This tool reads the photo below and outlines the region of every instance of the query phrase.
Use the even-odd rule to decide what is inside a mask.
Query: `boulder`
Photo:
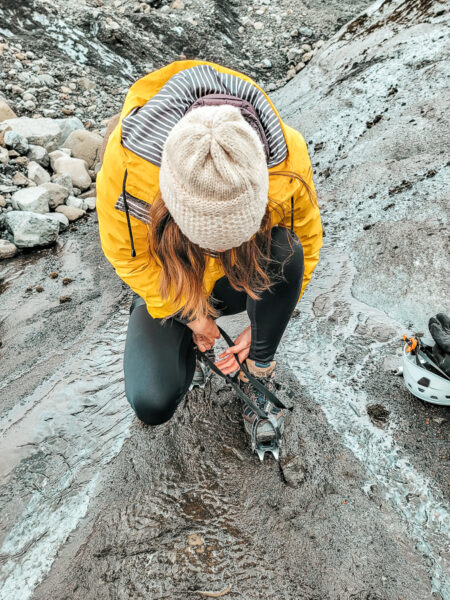
[[[29,248],[37,246],[44,246],[55,242],[58,238],[59,228],[59,224],[57,220],[32,212],[13,211],[6,213],[5,224],[14,237],[14,244],[20,248]]]
[[[50,174],[41,166],[35,161],[31,161],[28,166],[28,171],[27,173],[30,180],[35,182],[38,186],[44,183],[50,182]]]
[[[61,129],[56,120],[48,118],[35,118],[21,117],[23,118],[9,119],[2,124],[9,126],[13,132],[25,138],[29,144],[39,145],[45,148],[49,152],[58,148],[60,144],[61,133]]]
[[[77,158],[65,157],[57,158],[54,162],[54,169],[57,174],[65,174],[70,176],[72,185],[82,190],[85,190],[89,188],[92,182],[91,178],[88,173],[85,161]]]
[[[73,157],[81,159],[86,161],[88,169],[92,168],[98,160],[99,152],[103,142],[103,138],[99,135],[86,130],[79,130],[71,133],[65,142],[65,146],[71,149]]]
[[[34,182],[33,182],[26,177],[20,172],[16,172],[12,179],[12,181],[13,185],[18,186],[28,186],[32,187],[34,186]]]
[[[47,151],[44,147],[32,144],[30,144],[27,156],[32,161],[36,162],[43,167],[48,167],[50,162],[49,160],[49,156]]]
[[[14,112],[5,101],[1,100],[0,101],[0,122],[2,122],[9,119],[16,118],[16,114]]]
[[[6,240],[2,239],[0,239],[0,259],[4,259],[13,257],[17,252],[17,247],[13,244]]]
[[[83,200],[85,208],[92,211],[96,209],[96,197],[88,197]]]
[[[298,488],[305,481],[307,469],[303,458],[298,456],[294,457],[287,457],[283,459],[280,464],[284,479],[288,486],[294,488]]]
[[[12,149],[16,151],[20,154],[26,154],[29,148],[29,144],[27,138],[23,135],[16,131],[12,130],[7,130],[4,135],[4,142],[6,147]]]
[[[65,142],[67,138],[73,131],[80,130],[84,129],[84,125],[78,117],[68,117],[70,118],[58,119],[52,120],[57,124],[60,129],[60,135],[59,140],[58,147],[61,147]]]
[[[49,212],[49,201],[50,195],[47,189],[40,186],[22,189],[14,193],[12,197],[12,205],[15,210],[44,214]]]
[[[58,212],[52,212],[48,213],[47,218],[51,218],[58,222],[59,224],[59,232],[65,231],[68,227],[69,225],[69,220],[65,214]]]
[[[60,205],[55,210],[55,212],[60,213],[66,216],[69,221],[74,221],[85,215],[85,211],[81,209],[72,206]]]
[[[67,195],[72,194],[73,190],[73,187],[71,179],[69,175],[63,174],[54,174],[51,178],[51,182],[60,185],[66,189],[67,191]]]
[[[83,199],[78,198],[74,196],[69,196],[66,201],[65,203],[68,207],[69,206],[86,210],[86,206]]]
[[[9,154],[7,149],[0,146],[0,164],[7,164],[9,161]]]
[[[49,159],[51,168],[54,172],[55,168],[55,163],[58,158],[66,158],[68,155],[61,149],[57,149],[59,150],[55,150],[50,153],[49,154]]]
[[[51,209],[54,209],[58,206],[64,203],[66,199],[69,195],[69,190],[65,187],[56,183],[51,182],[47,183],[43,183],[41,187],[47,190],[49,194],[49,198],[48,202]]]

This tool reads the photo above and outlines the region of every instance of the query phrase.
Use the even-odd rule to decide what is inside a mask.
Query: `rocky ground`
[[[297,600],[447,600],[449,596],[448,409],[427,404],[409,394],[395,371],[400,363],[402,333],[426,328],[427,317],[439,311],[448,312],[448,166],[445,152],[448,62],[448,16],[439,0],[379,1],[335,33],[284,87],[290,65],[280,46],[297,47],[296,37],[282,37],[303,26],[314,30],[310,42],[328,37],[360,4],[303,3],[261,3],[256,9],[236,3],[158,3],[108,3],[54,3],[22,3],[23,13],[11,1],[0,3],[6,77],[0,77],[4,98],[19,117],[51,117],[55,135],[45,164],[42,150],[11,146],[12,127],[6,139],[1,185],[13,185],[12,178],[22,175],[28,182],[4,193],[3,222],[22,210],[40,187],[38,206],[50,208],[34,218],[54,219],[60,207],[88,209],[82,185],[58,171],[58,161],[81,160],[88,196],[95,174],[96,153],[77,157],[80,147],[69,139],[103,135],[104,120],[119,108],[129,77],[178,53],[195,52],[240,68],[242,39],[250,48],[252,75],[279,88],[272,96],[284,119],[304,133],[311,154],[326,236],[319,266],[278,350],[282,399],[297,405],[288,423],[280,464],[268,459],[262,466],[249,452],[241,424],[239,403],[217,377],[204,390],[191,393],[172,421],[161,428],[147,429],[135,422],[124,398],[121,363],[130,296],[102,256],[97,239],[95,210],[61,233],[49,248],[35,247],[2,262],[0,324],[2,373],[1,464],[0,597],[11,599],[183,599],[207,597]],[[27,81],[20,94],[7,87],[17,84],[19,71],[38,77],[50,74],[56,86]],[[270,72],[255,63],[264,61],[267,45],[260,36],[270,36],[278,53]],[[157,38],[157,24],[174,21],[173,41]],[[240,332],[246,319],[241,315],[221,323],[233,336]],[[61,186],[68,195],[59,206],[51,207],[51,185]],[[20,144],[44,148],[17,131]],[[202,24],[196,37],[187,21],[190,17]],[[74,129],[65,140],[60,117]],[[289,11],[276,29],[272,15]],[[88,90],[80,85],[84,76],[95,85]],[[36,33],[31,39],[24,34],[32,24]],[[21,61],[13,54],[35,52]],[[12,225],[2,234],[13,241]],[[230,47],[221,31],[236,43]],[[242,19],[253,18],[252,30]]]
[[[0,259],[12,257],[23,249],[52,244],[71,221],[81,218],[86,211],[95,208],[95,191],[96,155],[109,118],[119,111],[129,84],[140,76],[173,60],[184,58],[198,58],[221,62],[250,74],[270,91],[281,86],[305,66],[327,37],[367,2],[330,3],[326,10],[317,2],[312,4],[264,1],[251,5],[198,0],[187,0],[134,2],[130,0],[96,0],[73,3],[29,0],[19,4],[3,0],[0,4],[0,21],[7,27],[0,29],[0,212],[20,211],[34,214],[3,216],[0,220]],[[56,160],[56,154],[49,158],[48,152],[62,150],[74,160]],[[61,176],[67,176],[64,191],[48,183],[62,185]],[[76,131],[71,138],[65,141],[71,131]],[[29,118],[34,119],[31,133]],[[17,198],[26,198],[26,202],[17,202]]]

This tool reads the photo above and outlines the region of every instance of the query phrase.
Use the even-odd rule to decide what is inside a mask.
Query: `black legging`
[[[189,387],[193,377],[196,361],[191,329],[179,321],[168,319],[163,327],[160,320],[150,316],[142,299],[136,296],[132,304],[126,342],[124,359],[125,389],[127,398],[139,419],[150,425],[158,425],[170,419]],[[233,290],[226,277],[219,278],[211,294],[218,302],[214,304],[221,316],[232,315],[246,310],[251,323],[251,345],[249,358],[262,362],[272,360],[298,299],[302,283],[304,268],[303,249],[295,233],[293,243],[294,251],[291,256],[288,236],[292,236],[291,232],[283,227],[276,227],[272,229],[271,258],[279,265],[285,261],[281,280],[260,295],[260,299],[255,301],[244,292]]]

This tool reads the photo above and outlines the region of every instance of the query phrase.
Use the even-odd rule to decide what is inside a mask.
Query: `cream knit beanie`
[[[246,121],[237,107],[226,105],[198,107],[183,116],[170,132],[164,145],[159,178],[160,189],[163,201],[177,224],[189,240],[203,248],[215,251],[232,249],[247,241],[259,230],[268,202],[269,179],[264,147],[257,133]]]

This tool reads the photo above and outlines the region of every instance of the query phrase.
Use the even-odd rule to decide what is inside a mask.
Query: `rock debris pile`
[[[0,259],[14,256],[18,249],[49,245],[57,240],[60,232],[66,230],[71,222],[83,217],[87,211],[95,210],[95,177],[98,166],[98,155],[103,139],[98,132],[86,130],[77,116],[61,119],[17,117],[3,100],[0,104],[0,223],[5,239],[0,240]]]

